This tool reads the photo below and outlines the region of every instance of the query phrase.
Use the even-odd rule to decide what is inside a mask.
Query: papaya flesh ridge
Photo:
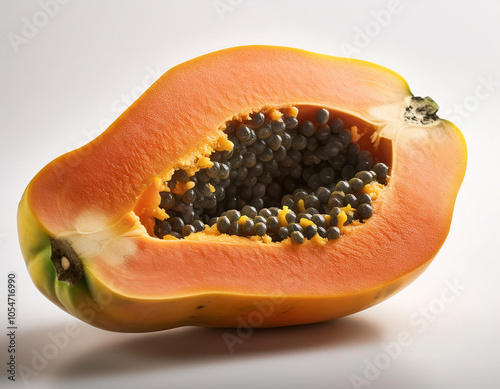
[[[348,315],[383,301],[413,281],[430,264],[447,237],[457,194],[465,173],[467,154],[464,137],[453,124],[436,116],[432,101],[413,97],[406,82],[394,72],[364,61],[327,56],[289,48],[266,46],[248,46],[223,50],[194,59],[169,70],[102,134],[90,143],[51,162],[30,182],[19,205],[18,224],[20,245],[31,277],[41,292],[61,308],[92,325],[109,330],[129,332],[153,331],[185,325],[235,327],[255,312],[264,312],[256,326],[269,327],[318,322]],[[301,245],[257,242],[241,237],[223,235],[198,239],[162,240],[150,236],[134,210],[147,192],[151,202],[159,201],[158,188],[178,168],[191,165],[201,156],[208,156],[224,137],[223,126],[228,120],[247,117],[249,113],[272,108],[282,109],[298,105],[306,116],[308,107],[323,107],[344,118],[355,118],[372,128],[370,143],[391,166],[391,180],[373,204],[373,216],[368,222],[347,230],[339,240],[321,245],[308,241]],[[83,265],[83,277],[74,285],[58,280],[52,260],[51,239],[63,239],[69,243]]]

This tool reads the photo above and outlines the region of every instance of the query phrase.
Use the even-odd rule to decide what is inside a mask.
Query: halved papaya
[[[81,148],[57,158],[38,173],[27,187],[19,206],[18,225],[20,244],[30,275],[41,292],[67,312],[95,326],[109,330],[131,332],[160,330],[185,325],[235,327],[245,322],[252,326],[271,327],[317,322],[345,316],[379,303],[409,284],[430,264],[447,237],[457,193],[465,173],[467,153],[463,136],[453,124],[436,116],[438,106],[429,98],[413,97],[406,82],[396,73],[365,61],[332,57],[289,48],[264,46],[249,46],[223,50],[200,57],[169,70],[101,135]]]

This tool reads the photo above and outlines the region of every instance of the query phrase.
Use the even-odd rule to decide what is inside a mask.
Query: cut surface
[[[287,302],[262,325],[269,326],[308,323],[348,315],[383,300],[415,279],[428,265],[446,239],[457,193],[465,173],[466,149],[462,134],[453,124],[438,118],[432,100],[413,98],[405,81],[393,72],[368,62],[324,56],[287,48],[253,46],[230,49],[200,57],[168,71],[100,136],[90,143],[49,163],[30,183],[19,206],[19,236],[27,266],[37,287],[58,305],[86,321],[104,328],[126,331],[146,331],[185,325],[237,326],[239,317],[255,310],[254,301],[264,302],[275,296],[285,296]],[[162,222],[167,214],[160,195],[176,171],[190,169],[187,176],[211,166],[210,153],[231,150],[224,130],[228,122],[246,121],[248,115],[297,107],[300,121],[323,121],[317,108],[326,109],[331,117],[340,118],[354,139],[353,125],[364,135],[356,141],[361,150],[369,150],[373,157],[390,168],[390,180],[376,194],[371,209],[357,206],[366,222],[345,230],[339,239],[334,229],[323,239],[318,233],[300,243],[299,233],[276,244],[276,237],[254,237],[203,232],[186,234],[184,239],[159,239],[154,234],[155,218]],[[72,274],[68,279],[74,286],[57,279],[51,256],[51,242],[66,242],[71,250],[61,249],[54,257],[60,274],[67,273],[78,259],[83,267],[83,278],[76,282]],[[304,231],[309,227],[307,218],[298,222]],[[280,200],[295,191],[290,186]],[[286,214],[278,214],[278,219],[288,222]]]

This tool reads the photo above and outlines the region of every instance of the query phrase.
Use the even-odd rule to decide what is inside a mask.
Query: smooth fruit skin
[[[92,325],[114,331],[135,332],[152,331],[187,325],[222,327],[270,327],[318,322],[348,315],[379,303],[406,286],[425,270],[444,242],[449,230],[455,199],[464,176],[467,154],[463,136],[452,123],[440,119],[431,126],[403,124],[399,115],[411,95],[405,81],[391,71],[362,61],[339,59],[287,48],[252,46],[226,50],[195,59],[166,73],[102,135],[86,146],[59,158],[43,169],[28,186],[19,205],[18,222],[20,244],[31,278],[40,291],[61,308]],[[241,237],[217,243],[197,241],[163,241],[149,236],[131,211],[138,196],[165,173],[165,166],[185,158],[180,152],[186,149],[198,154],[208,139],[217,139],[218,126],[235,113],[259,109],[264,105],[288,106],[294,104],[318,105],[355,115],[382,127],[380,138],[392,140],[392,179],[383,195],[374,205],[374,215],[371,222],[353,229],[335,244],[318,247],[309,242],[301,246],[250,243]],[[246,58],[261,59],[270,74],[280,69],[298,73],[297,84],[288,88],[275,78],[271,92],[250,89],[245,98],[218,101],[214,91],[226,89],[222,75],[232,70],[223,67]],[[74,287],[58,280],[51,259],[51,237],[68,237],[79,251],[85,270],[84,277]],[[175,128],[169,120],[177,113],[164,112],[164,103],[173,99],[180,105],[191,106],[189,85],[181,84],[187,73],[187,82],[207,78],[219,71],[213,91],[208,85],[205,90],[215,108],[210,113],[202,106],[187,112],[187,118]],[[191,114],[199,121],[202,111],[208,127],[182,132]],[[334,92],[321,75],[336,74],[340,80]],[[251,81],[233,71],[234,82]],[[158,151],[145,157],[143,151],[148,145]],[[300,77],[310,77],[301,84]]]

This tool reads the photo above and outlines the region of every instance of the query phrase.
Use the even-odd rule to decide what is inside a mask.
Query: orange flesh
[[[256,47],[243,50],[234,49],[194,60],[168,72],[98,138],[77,151],[61,157],[40,172],[30,185],[29,201],[35,217],[53,235],[74,230],[82,213],[103,215],[105,225],[131,223],[126,216],[134,209],[148,209],[156,194],[141,195],[181,161],[205,153],[207,145],[214,145],[220,135],[219,126],[235,114],[261,110],[264,105],[277,108],[295,105],[306,116],[308,107],[326,107],[349,119],[363,132],[359,122],[372,108],[399,103],[410,95],[406,82],[388,70],[348,59],[333,59],[296,50]],[[122,296],[157,299],[211,292],[254,295],[327,296],[355,293],[391,282],[419,269],[432,259],[448,234],[455,197],[463,177],[464,163],[450,163],[465,151],[463,139],[450,123],[442,121],[434,127],[406,126],[394,140],[381,138],[377,152],[381,160],[392,166],[392,180],[374,203],[374,216],[365,224],[346,230],[342,239],[321,246],[310,241],[302,245],[284,244],[266,244],[238,237],[226,238],[208,235],[205,240],[158,240],[145,233],[117,238],[117,242],[132,242],[137,249],[134,255],[123,256],[119,265],[111,265],[104,253],[91,258],[82,258],[90,287],[103,283]],[[358,140],[362,149],[374,148],[367,135]],[[429,209],[430,195],[443,205]]]

